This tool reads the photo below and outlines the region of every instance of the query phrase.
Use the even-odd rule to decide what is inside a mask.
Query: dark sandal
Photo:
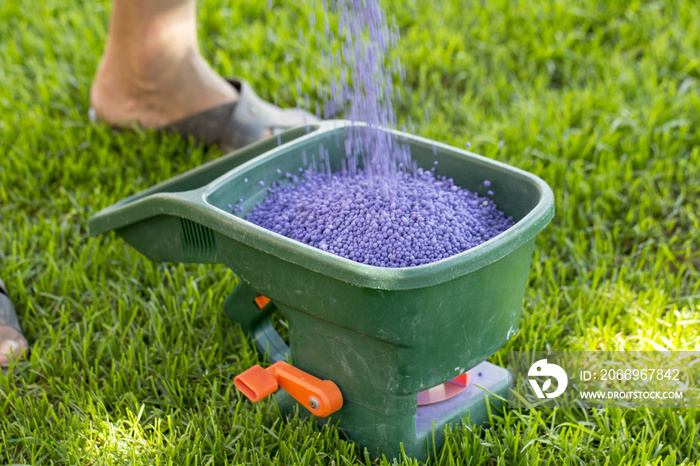
[[[261,99],[245,81],[232,79],[227,81],[238,90],[239,98],[237,102],[222,105],[179,120],[162,128],[163,131],[175,132],[185,137],[191,136],[209,145],[218,145],[223,151],[231,151],[255,142],[265,137],[265,131],[275,134],[290,128],[314,124],[320,120],[306,111],[298,109],[283,109]]]
[[[13,305],[9,298],[8,292],[0,278],[0,368],[6,368],[9,364],[10,358],[21,357],[25,354],[28,347],[27,341],[22,334],[18,319]]]

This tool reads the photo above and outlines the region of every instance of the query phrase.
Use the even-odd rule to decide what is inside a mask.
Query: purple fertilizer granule
[[[354,174],[335,174],[330,176],[307,171],[299,184],[291,184],[269,189],[267,198],[246,216],[248,221],[277,233],[328,252],[365,264],[384,267],[403,267],[427,264],[470,249],[503,232],[514,224],[512,217],[505,217],[493,201],[456,186],[451,178],[437,177],[431,172],[418,169],[416,177],[400,171],[385,183],[378,183],[361,170]]]

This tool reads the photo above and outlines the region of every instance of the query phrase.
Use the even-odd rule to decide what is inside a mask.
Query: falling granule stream
[[[367,126],[354,126],[349,135],[346,150],[350,174],[355,174],[360,162],[369,178],[385,182],[401,170],[412,168],[408,146],[397,141],[385,128],[396,128],[397,118],[392,104],[396,95],[393,84],[392,72],[401,78],[404,73],[400,61],[396,60],[388,67],[388,51],[397,45],[398,28],[389,26],[379,0],[334,0],[335,8],[340,17],[341,53],[342,63],[340,80],[331,90],[329,113],[326,117],[334,117],[334,110],[343,110],[345,119],[355,122],[362,122]]]

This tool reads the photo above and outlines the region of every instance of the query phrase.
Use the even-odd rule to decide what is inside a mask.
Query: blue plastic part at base
[[[487,362],[482,362],[471,370],[467,386],[464,391],[452,398],[436,403],[419,406],[415,415],[416,429],[418,437],[424,436],[428,431],[428,437],[432,432],[433,422],[437,433],[438,426],[443,426],[449,423],[458,421],[465,416],[469,416],[470,425],[479,425],[488,422],[488,414],[485,397],[492,394],[507,398],[510,384],[510,375],[507,370]],[[495,397],[491,396],[490,402],[494,403]]]
[[[399,444],[382,444],[378,438],[375,445],[360,445],[368,448],[370,454],[376,456],[385,455],[390,462],[392,458],[401,459],[402,455],[422,461],[439,452],[444,443],[445,426],[468,421],[469,425],[483,425],[489,422],[489,403],[492,408],[501,409],[503,405],[502,399],[507,399],[511,381],[510,373],[505,369],[487,362],[482,362],[471,370],[468,385],[460,394],[447,400],[427,405],[417,406],[414,419],[416,435],[405,439]],[[282,413],[293,414],[297,408],[300,414],[309,413],[305,409],[283,390],[279,390],[272,396]],[[370,422],[384,423],[385,418],[375,412],[365,412],[364,417]],[[326,419],[318,419],[319,423],[335,424],[339,418],[332,416]],[[338,427],[343,431],[342,415]],[[352,439],[352,432],[347,436]]]

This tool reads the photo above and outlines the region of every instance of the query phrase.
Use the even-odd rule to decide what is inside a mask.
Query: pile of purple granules
[[[355,175],[345,174],[326,175],[307,171],[302,182],[269,189],[267,198],[246,216],[248,221],[287,237],[363,264],[384,267],[407,267],[431,263],[469,249],[501,233],[514,224],[512,217],[505,217],[493,201],[456,186],[452,180],[418,169],[417,176],[400,172],[387,183],[373,183],[362,170]]]

